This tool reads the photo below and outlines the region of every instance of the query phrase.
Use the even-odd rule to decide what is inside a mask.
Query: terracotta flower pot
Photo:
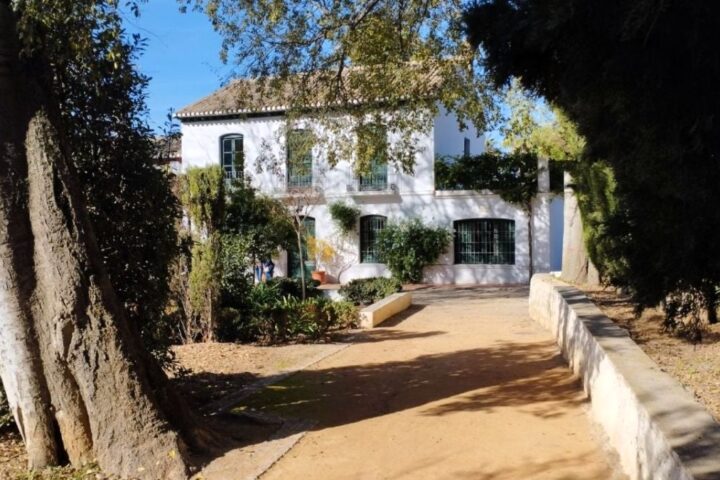
[[[326,272],[324,271],[313,271],[311,274],[313,280],[319,281],[323,285],[326,281]]]

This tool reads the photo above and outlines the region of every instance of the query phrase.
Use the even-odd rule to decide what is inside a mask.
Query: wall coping
[[[383,322],[398,313],[408,308],[412,302],[412,293],[408,292],[398,292],[391,295],[360,310],[360,328],[372,328]]]
[[[618,452],[623,469],[632,479],[688,479],[707,480],[720,478],[720,426],[703,406],[676,380],[666,373],[632,340],[627,332],[604,315],[597,306],[579,290],[560,281],[547,274],[540,274],[532,277],[529,304],[531,317],[551,330],[571,368],[582,378],[584,388],[590,397],[592,416],[603,428],[612,447]]]

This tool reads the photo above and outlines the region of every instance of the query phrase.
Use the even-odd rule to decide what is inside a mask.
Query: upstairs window
[[[226,180],[242,179],[242,173],[244,169],[244,161],[243,138],[242,134],[230,134],[221,137],[221,164],[223,168]]]
[[[387,133],[385,126],[374,124],[369,124],[358,127],[357,134],[358,149],[357,152],[358,160],[360,169],[365,172],[359,176],[359,191],[380,191],[387,190],[388,182]]]
[[[454,244],[455,264],[498,264],[513,265],[515,261],[515,224],[514,220],[494,219],[468,219],[454,222],[455,239]]]
[[[312,161],[313,136],[308,130],[293,130],[288,133],[286,145],[287,155],[287,184],[288,188],[301,188],[312,187],[313,182]]]
[[[360,263],[379,263],[378,238],[380,232],[385,228],[386,222],[386,217],[378,215],[361,216],[360,223]]]

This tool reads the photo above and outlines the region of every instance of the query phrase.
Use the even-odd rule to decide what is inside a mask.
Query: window
[[[387,190],[388,182],[387,139],[386,130],[384,126],[376,124],[362,125],[357,131],[358,141],[358,158],[362,164],[367,165],[367,172],[359,176],[359,191],[382,191]]]
[[[466,137],[464,139],[464,150],[463,148],[464,156],[468,157],[469,155],[470,157],[470,139]]]
[[[378,215],[361,216],[360,223],[360,263],[379,263],[379,254],[377,245],[379,232],[385,228],[386,221],[386,217]]]
[[[468,219],[454,222],[455,239],[454,244],[455,264],[502,264],[513,265],[515,261],[515,224],[514,220],[492,219]]]
[[[306,281],[311,278],[311,273],[314,268],[309,258],[308,260],[307,241],[307,237],[315,237],[315,219],[311,217],[303,217],[304,234],[302,240],[302,255],[304,263],[305,277]],[[298,248],[295,241],[289,249],[288,252],[288,268],[289,276],[295,278],[300,278],[301,274],[300,265],[300,256],[298,253]]]
[[[313,141],[312,134],[306,130],[293,130],[288,133],[287,142],[287,184],[288,188],[298,188],[311,187],[313,182],[312,169],[312,151]]]
[[[224,170],[225,178],[229,180],[241,178],[244,166],[243,136],[239,134],[230,134],[221,137],[221,164]]]

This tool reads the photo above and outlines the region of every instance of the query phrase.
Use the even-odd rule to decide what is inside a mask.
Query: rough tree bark
[[[57,463],[59,451],[65,451],[71,462],[80,464],[95,458],[104,471],[125,477],[186,479],[186,444],[176,427],[190,439],[197,430],[187,410],[169,387],[164,373],[149,358],[129,324],[104,271],[102,260],[80,199],[79,188],[71,169],[52,110],[36,79],[43,78],[42,62],[20,61],[14,17],[8,0],[0,0],[0,213],[0,366],[9,401],[28,448],[32,468]]]
[[[10,407],[21,435],[25,442],[30,468],[40,468],[57,463],[58,453],[50,407],[50,398],[38,353],[39,349],[29,307],[34,287],[34,279],[32,275],[32,235],[25,200],[27,196],[24,171],[18,171],[21,153],[18,147],[23,143],[22,132],[10,124],[17,119],[11,112],[19,112],[21,107],[16,96],[17,86],[13,80],[17,75],[15,62],[10,61],[17,48],[12,39],[0,34],[0,191],[11,193],[0,195],[0,373]],[[9,10],[0,4],[0,33],[10,28]]]
[[[562,271],[561,278],[568,282],[580,285],[599,285],[600,281],[598,271],[590,259],[585,246],[581,214],[576,196],[570,185],[572,183],[569,175],[566,171],[565,176],[564,209],[564,231],[563,238]]]

